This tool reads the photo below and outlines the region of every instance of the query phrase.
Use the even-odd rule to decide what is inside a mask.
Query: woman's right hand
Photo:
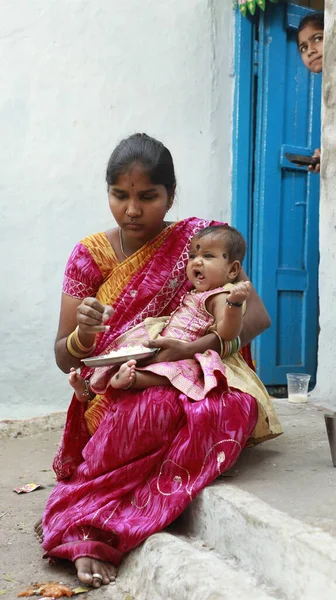
[[[103,332],[109,329],[109,326],[104,325],[109,319],[113,313],[113,308],[110,306],[101,304],[95,297],[87,297],[78,305],[76,314],[77,324],[80,332],[84,335],[94,335],[100,332]]]

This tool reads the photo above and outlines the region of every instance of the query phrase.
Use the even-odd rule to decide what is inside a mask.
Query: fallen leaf
[[[34,585],[35,586],[31,586],[22,592],[21,591],[18,595],[18,597],[29,597],[34,596],[38,586]]]
[[[83,587],[76,587],[72,589],[72,590],[75,595],[87,592],[93,588]]]
[[[31,586],[24,591],[18,594],[18,597],[28,597],[42,595],[46,598],[60,598],[64,596],[69,597],[73,596],[73,592],[67,585],[56,582],[47,582],[45,583],[38,583]]]
[[[134,600],[134,597],[132,595],[128,594],[124,597],[124,600]]]
[[[9,582],[15,582],[15,581],[10,575],[6,574],[3,577],[3,579]]]
[[[0,595],[2,595],[6,594],[8,590],[6,590],[2,589],[1,591],[0,589]]]

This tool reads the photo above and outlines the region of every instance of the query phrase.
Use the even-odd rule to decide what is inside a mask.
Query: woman
[[[218,389],[196,404],[172,387],[153,387],[146,390],[107,390],[103,397],[96,396],[87,407],[74,398],[69,409],[61,446],[53,464],[59,482],[49,498],[43,517],[43,545],[47,557],[65,558],[75,563],[78,579],[96,588],[114,579],[116,569],[125,554],[149,536],[165,527],[180,514],[196,494],[236,461],[247,440],[253,436],[265,439],[281,434],[281,428],[271,410],[260,409],[252,396],[234,388],[224,392]],[[208,225],[209,221],[192,218],[176,223],[165,222],[166,214],[173,204],[176,182],[171,153],[161,143],[143,134],[137,134],[121,142],[110,156],[106,176],[110,208],[118,227],[86,238],[77,244],[68,261],[64,281],[59,326],[55,345],[56,363],[65,372],[81,366],[82,357],[102,354],[115,338],[147,317],[168,314],[176,308],[182,296],[189,288],[185,272],[190,238],[198,231]],[[155,344],[162,349],[156,357],[157,362],[189,358],[208,349],[220,350],[221,344],[217,334],[211,333],[190,344],[166,338]],[[269,326],[269,317],[253,288],[248,302],[241,339],[243,346]],[[81,374],[88,380],[93,372],[86,368]]]
[[[322,72],[323,64],[323,49],[324,27],[324,14],[320,12],[309,14],[302,19],[299,25],[297,33],[297,44],[303,62],[307,69],[314,74]],[[313,157],[318,158],[318,163],[314,166],[309,166],[308,170],[318,173],[320,170],[320,149],[315,149]]]

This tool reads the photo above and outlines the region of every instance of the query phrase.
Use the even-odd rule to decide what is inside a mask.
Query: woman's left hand
[[[159,352],[150,360],[145,364],[151,364],[163,362],[172,362],[185,359],[189,355],[187,350],[188,344],[184,342],[172,338],[164,337],[159,337],[154,341],[150,341],[147,345],[152,348],[158,348]]]

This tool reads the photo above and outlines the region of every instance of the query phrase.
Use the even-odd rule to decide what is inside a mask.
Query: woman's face
[[[133,240],[142,244],[150,240],[160,233],[164,227],[164,220],[167,210],[171,207],[173,200],[168,197],[167,189],[162,185],[154,185],[141,165],[135,164],[126,172],[120,175],[115,185],[109,185],[108,193],[110,209],[117,223],[122,230],[128,240]]]
[[[317,29],[313,25],[307,24],[299,34],[298,39],[298,45],[302,60],[306,67],[313,73],[318,73],[322,71],[323,49],[323,36],[324,32],[323,29]]]

